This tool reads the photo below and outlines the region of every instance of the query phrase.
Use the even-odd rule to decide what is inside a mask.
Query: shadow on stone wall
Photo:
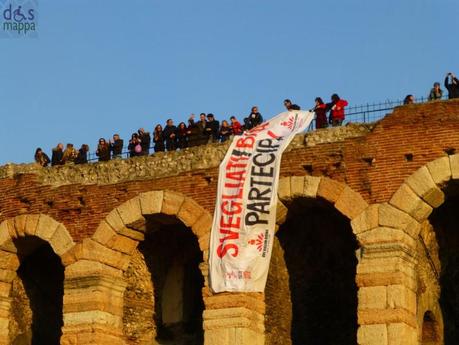
[[[199,266],[203,259],[197,239],[190,229],[174,217],[162,215],[147,216],[146,228],[147,232],[145,240],[140,243],[138,248],[125,275],[128,281],[125,297],[124,324],[125,332],[131,344],[151,344],[155,341],[162,345],[203,345],[202,314],[203,310],[202,289],[204,282]]]
[[[448,198],[446,202],[434,211],[430,217],[430,221],[434,229],[439,247],[439,254],[441,265],[440,282],[441,292],[439,301],[443,316],[444,336],[444,344],[447,345],[457,344],[459,337],[459,240],[459,197],[455,191],[453,197]]]
[[[13,345],[24,345],[28,344],[37,345],[60,345],[61,329],[63,322],[62,310],[63,304],[63,293],[64,269],[59,258],[53,251],[50,245],[44,241],[34,236],[29,236],[14,241],[21,259],[21,264],[17,272],[18,276],[14,281],[11,294],[12,304],[10,332]]]
[[[278,231],[274,245],[272,262],[266,290],[266,299],[267,307],[266,316],[267,344],[291,345],[318,344],[355,344],[357,329],[357,287],[355,282],[356,266],[357,262],[355,252],[358,246],[348,220],[328,204],[305,198],[298,198],[288,205],[289,213],[286,221]]]

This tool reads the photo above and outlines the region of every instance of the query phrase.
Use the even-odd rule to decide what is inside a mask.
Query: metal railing
[[[403,100],[387,100],[387,101],[376,103],[370,103],[354,106],[346,107],[345,119],[343,125],[351,123],[368,123],[375,122],[383,118],[396,107],[403,105]],[[98,156],[93,152],[88,154],[88,162],[93,162],[98,160]],[[130,153],[127,149],[127,147],[123,147],[121,158],[130,158]],[[415,99],[415,104],[424,103],[429,101],[427,97],[421,97]],[[307,131],[312,131],[316,128],[315,119],[308,128]],[[443,95],[442,100],[448,99],[447,95]],[[150,155],[153,151],[153,145],[150,149]]]

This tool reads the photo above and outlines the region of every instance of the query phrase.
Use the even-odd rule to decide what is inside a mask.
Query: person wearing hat
[[[429,101],[437,100],[442,98],[443,92],[444,91],[440,88],[440,84],[439,82],[435,82],[433,85],[433,87],[430,92],[428,98]]]
[[[208,138],[208,142],[218,142],[219,138],[219,121],[215,120],[214,116],[212,113],[208,113],[210,114],[207,114],[207,120],[205,128],[205,134],[206,134]]]

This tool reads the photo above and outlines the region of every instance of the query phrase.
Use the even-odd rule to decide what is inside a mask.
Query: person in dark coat
[[[231,137],[232,133],[231,127],[227,121],[225,120],[223,120],[219,132],[220,142],[222,142],[222,143],[226,141]]]
[[[197,141],[197,145],[203,145],[207,144],[209,138],[206,133],[206,126],[207,124],[206,115],[205,113],[201,113],[199,122],[196,124],[198,128],[199,132],[199,136]]]
[[[292,104],[292,101],[289,99],[285,99],[283,103],[287,110],[288,111],[301,110],[300,106],[299,106],[296,104]]]
[[[58,143],[58,144],[54,149],[53,147],[52,152],[51,165],[53,166],[58,165],[62,165],[63,163],[63,145],[62,143]]]
[[[177,132],[176,134],[177,129],[175,125],[174,126],[173,121],[172,119],[168,119],[166,123],[166,125],[163,131],[164,136],[165,140],[165,144],[167,151],[172,151],[176,150],[177,146]]]
[[[315,98],[315,106],[311,111],[315,112],[316,116],[316,129],[324,128],[328,127],[328,123],[326,113],[326,105],[320,97],[316,97],[318,98]]]
[[[205,132],[207,136],[208,140],[208,142],[218,142],[219,136],[219,121],[215,120],[214,115],[210,113],[207,116],[207,121],[205,129]]]
[[[244,118],[244,123],[245,129],[249,130],[259,125],[263,122],[263,118],[261,114],[259,113],[258,109],[259,108],[255,106],[251,108],[251,112],[248,117]]]
[[[158,123],[155,127],[153,135],[154,149],[155,152],[164,152],[165,150],[164,138],[163,129],[161,125],[159,124]]]
[[[148,155],[151,142],[151,137],[149,132],[145,132],[144,128],[140,128],[138,131],[139,138],[141,142],[141,144],[142,150],[141,155]]]
[[[100,138],[99,141],[99,143],[97,147],[96,154],[99,158],[99,162],[105,161],[109,161],[110,159],[110,149],[109,145],[104,138]]]
[[[110,149],[112,156],[113,159],[117,159],[122,158],[122,154],[123,146],[124,143],[122,139],[121,140],[119,134],[114,134],[113,136],[113,140],[111,140],[109,141]]]
[[[128,148],[129,154],[131,158],[134,157],[140,156],[142,153],[141,141],[138,135],[138,133],[133,133],[129,142]]]
[[[180,122],[177,129],[177,146],[179,149],[183,149],[187,147],[188,147],[188,143],[187,128],[185,123],[184,122]]]
[[[449,72],[446,76],[444,83],[445,88],[448,90],[448,98],[450,99],[459,98],[459,81],[453,73]],[[449,79],[451,79],[451,82],[449,82]]]
[[[89,146],[86,144],[82,144],[79,150],[78,151],[78,155],[76,159],[75,160],[75,164],[84,164],[88,163],[88,160],[87,155],[89,151]]]
[[[48,156],[43,152],[41,148],[37,148],[34,156],[35,162],[39,164],[39,165],[43,167],[47,167],[50,162],[50,160]]]
[[[191,114],[190,118],[188,120],[187,132],[188,142],[188,146],[191,147],[200,145],[201,135],[202,137],[202,132],[198,126],[194,121],[194,114]]]

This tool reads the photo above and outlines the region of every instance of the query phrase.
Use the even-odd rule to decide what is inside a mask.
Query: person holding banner
[[[284,105],[288,111],[296,110],[300,110],[302,108],[296,104],[292,104],[291,100],[289,99],[285,99],[284,101]]]
[[[273,243],[276,216],[277,194],[281,156],[295,135],[307,129],[314,116],[313,112],[293,110],[282,113],[233,139],[219,169],[217,197],[211,234],[209,259],[210,287],[215,292],[231,291],[238,292],[263,292],[265,287]]]

